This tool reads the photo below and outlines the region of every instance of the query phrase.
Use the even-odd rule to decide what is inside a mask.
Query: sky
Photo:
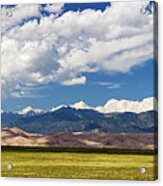
[[[56,106],[64,104],[69,105],[82,101],[93,107],[100,105],[104,105],[108,100],[112,99],[140,101],[149,97],[154,97],[154,70],[155,60],[153,54],[153,14],[151,10],[152,5],[147,1],[141,2],[117,2],[109,3],[66,4],[30,5],[2,6],[2,25],[1,62],[2,102],[2,109],[6,111],[16,111],[28,106],[48,110]],[[139,10],[143,7],[147,9],[147,14],[141,14]],[[7,17],[6,11],[12,11],[12,17]]]

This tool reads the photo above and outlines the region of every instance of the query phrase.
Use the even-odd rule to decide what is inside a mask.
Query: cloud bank
[[[153,34],[151,31],[153,27],[153,15],[144,15],[140,14],[140,9],[146,2],[113,2],[111,6],[106,7],[104,11],[89,9],[84,10],[80,12],[69,11],[57,16],[64,8],[63,4],[58,4],[48,5],[42,9],[39,5],[19,5],[11,8],[13,15],[12,19],[6,16],[7,7],[2,7],[2,41],[1,48],[2,94],[9,96],[15,96],[15,87],[19,86],[23,97],[27,93],[21,90],[23,86],[27,87],[47,84],[51,82],[56,82],[68,86],[73,86],[81,84],[86,84],[86,78],[85,73],[99,72],[112,73],[127,73],[131,71],[133,67],[142,65],[148,60],[153,58]],[[48,11],[48,15],[44,14]]]
[[[134,101],[124,100],[120,100],[112,99],[107,102],[104,106],[99,106],[94,109],[96,110],[103,113],[121,112],[130,112],[139,113],[152,110],[156,110],[157,108],[157,102],[155,98],[151,97],[150,98],[146,98],[141,101]]]
[[[105,114],[110,113],[118,112],[121,113],[126,112],[130,112],[139,113],[153,110],[157,110],[157,101],[155,98],[151,97],[147,98],[146,98],[140,101],[121,100],[114,99],[108,100],[106,104],[104,106],[100,106],[92,107],[88,105],[84,102],[82,101],[69,105],[60,105],[51,109],[50,112],[54,112],[59,109],[64,108],[70,107],[76,109],[92,109]],[[34,109],[30,107],[27,107],[17,113],[21,114],[25,114],[29,112],[30,111],[32,111],[36,113],[40,113],[44,111],[40,109]]]
[[[107,101],[107,103],[103,106],[92,107],[86,104],[85,102],[81,101],[72,105],[69,105],[73,108],[78,109],[92,109],[102,113],[106,113],[123,112],[130,112],[139,113],[148,111],[153,110],[157,110],[157,100],[155,98],[151,97],[147,98],[146,98],[141,101],[137,101],[123,100],[112,99]]]

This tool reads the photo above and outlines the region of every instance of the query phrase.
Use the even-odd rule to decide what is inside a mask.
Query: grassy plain
[[[87,149],[78,149],[56,148],[30,148],[8,147],[2,147],[2,177],[26,177],[49,178],[60,178],[99,179],[122,180],[153,180],[157,179],[157,169],[154,165],[156,158],[154,151],[130,150],[125,150]],[[141,167],[145,167],[147,171],[143,175],[138,171]],[[6,166],[8,163],[12,163],[13,167],[11,170],[7,170]]]

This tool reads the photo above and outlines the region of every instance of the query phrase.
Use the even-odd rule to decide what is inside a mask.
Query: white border
[[[160,19],[159,23],[159,54],[159,148],[159,180],[157,181],[151,182],[131,181],[109,181],[89,180],[74,180],[54,179],[34,179],[28,178],[30,179],[16,178],[0,178],[0,185],[5,186],[15,186],[13,185],[20,186],[34,186],[35,184],[39,184],[39,186],[55,186],[53,185],[60,186],[85,186],[89,185],[100,186],[106,186],[110,185],[114,186],[116,183],[116,185],[129,186],[141,185],[145,186],[146,185],[163,185],[163,180],[162,176],[163,170],[163,147],[161,143],[163,142],[163,114],[161,114],[162,110],[163,102],[161,95],[163,95],[163,86],[161,86],[163,78],[163,54],[162,50],[163,46],[163,38],[161,34],[163,33],[163,0],[158,0],[159,6],[159,21]],[[76,0],[35,0],[37,1],[29,0],[24,0],[23,3],[44,3],[73,2],[97,2],[97,0],[80,0],[82,1]],[[22,3],[22,0],[0,0],[0,4],[13,4]],[[107,0],[98,0],[98,2],[107,2]],[[134,1],[132,0],[126,0],[129,1]],[[110,0],[113,1],[117,1],[115,0]]]

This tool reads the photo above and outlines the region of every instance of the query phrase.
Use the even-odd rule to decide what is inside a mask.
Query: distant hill
[[[77,109],[69,107],[63,107],[59,109],[52,112],[48,112],[37,114],[32,113],[32,115],[27,113],[26,115],[15,113],[2,113],[2,128],[7,128],[5,127],[11,128],[15,127],[23,130],[27,132],[41,134],[47,134],[53,132],[91,132],[114,133],[119,133],[123,132],[128,133],[148,133],[157,131],[157,111],[151,111],[143,112],[138,114],[130,112],[118,113],[114,113],[104,114],[94,110],[88,109]]]
[[[145,150],[147,149],[151,150],[153,149],[157,149],[157,143],[155,140],[155,134],[153,133],[120,133],[116,134],[106,133],[80,132],[60,132],[42,135],[37,134],[33,134],[25,132],[17,128],[6,128],[1,131],[2,142],[2,146],[21,146],[32,147],[55,147],[78,148],[99,148],[122,149],[141,149]]]

